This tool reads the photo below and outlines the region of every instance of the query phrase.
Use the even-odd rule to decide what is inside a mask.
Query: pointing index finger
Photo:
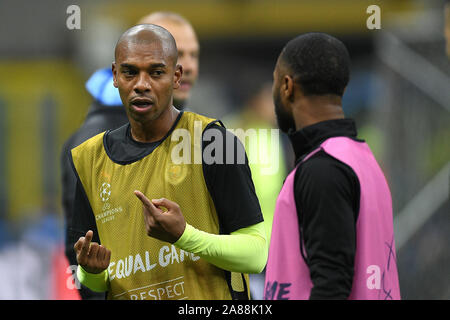
[[[135,190],[134,193],[143,204],[148,206],[150,203],[150,202],[146,196],[141,192],[137,190]]]
[[[153,215],[159,213],[153,203],[141,192],[137,190],[135,190],[134,193],[137,197],[143,204],[148,210],[143,210],[149,212]]]

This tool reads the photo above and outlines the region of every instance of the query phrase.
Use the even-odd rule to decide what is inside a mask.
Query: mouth
[[[136,99],[132,99],[130,104],[131,106],[135,111],[142,112],[148,111],[154,104],[153,100],[146,98],[134,98]]]
[[[181,80],[179,89],[185,91],[186,91],[190,90],[192,86],[192,82],[188,81],[182,81]]]

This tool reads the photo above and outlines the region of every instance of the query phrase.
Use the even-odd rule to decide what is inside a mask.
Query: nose
[[[140,72],[134,87],[134,91],[137,93],[142,93],[151,91],[151,85],[150,76],[145,72]]]
[[[183,69],[183,74],[185,75],[189,75],[192,71],[192,65],[188,60],[190,59],[183,58],[185,59],[180,59],[182,60],[178,62],[182,65]]]

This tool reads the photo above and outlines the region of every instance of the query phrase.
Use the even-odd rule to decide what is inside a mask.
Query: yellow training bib
[[[204,232],[219,234],[219,223],[214,204],[206,186],[201,163],[195,163],[194,158],[201,149],[201,134],[205,127],[215,120],[189,112],[184,112],[170,135],[148,155],[137,161],[127,164],[119,164],[110,159],[105,150],[103,141],[105,133],[99,134],[72,150],[73,163],[85,191],[95,217],[96,224],[101,244],[111,251],[111,261],[108,269],[110,281],[109,299],[152,299],[156,300],[175,299],[232,299],[226,277],[226,272],[205,261],[196,255],[179,249],[169,243],[160,241],[146,235],[141,201],[134,195],[133,190],[140,190],[150,199],[166,198],[179,204],[187,223]],[[189,150],[180,150],[179,132],[190,133]],[[173,154],[184,158],[191,156],[191,164],[173,162]],[[238,286],[243,287],[242,277],[233,276],[233,282],[238,279]]]

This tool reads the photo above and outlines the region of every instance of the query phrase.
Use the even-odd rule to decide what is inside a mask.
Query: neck
[[[178,110],[171,106],[155,119],[142,122],[134,119],[130,119],[131,133],[132,138],[136,141],[146,143],[155,142],[161,140],[168,132],[173,125],[179,113]]]
[[[337,96],[328,96],[303,96],[297,100],[293,108],[293,115],[296,126],[296,130],[299,130],[307,126],[320,122],[328,120],[343,119],[345,116],[342,107],[341,97]]]

